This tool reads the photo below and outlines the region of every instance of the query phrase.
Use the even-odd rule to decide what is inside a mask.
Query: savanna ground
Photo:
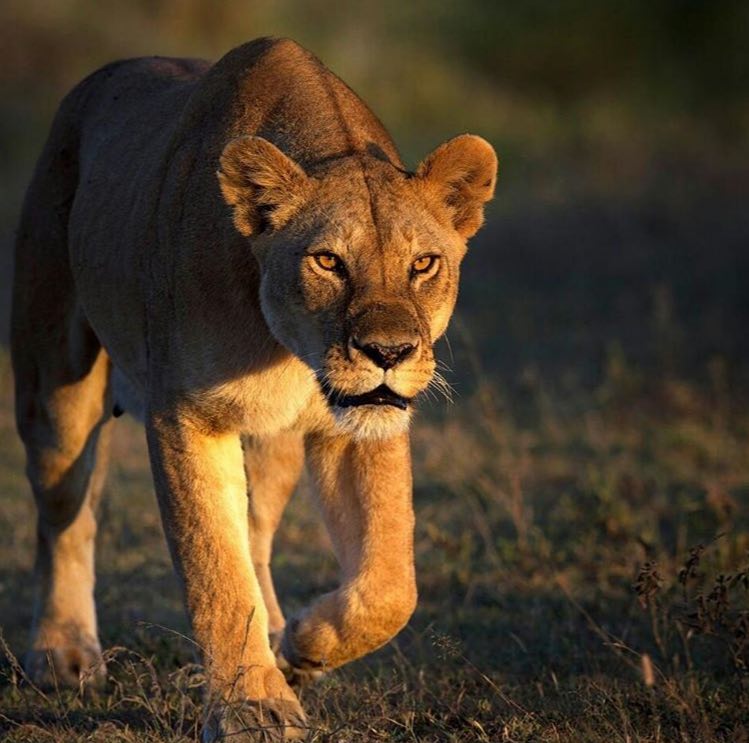
[[[440,141],[463,130],[482,134],[495,144],[502,164],[497,199],[465,263],[459,311],[440,354],[455,389],[454,404],[426,400],[414,428],[416,552],[420,599],[416,615],[394,643],[303,691],[314,741],[430,741],[740,743],[749,741],[749,375],[748,127],[749,8],[743,0],[630,2],[429,2],[329,3],[324,0],[139,0],[9,0],[0,5],[3,64],[0,70],[0,341],[6,341],[13,231],[23,191],[57,103],[70,86],[98,65],[116,58],[154,53],[217,57],[236,44],[262,34],[290,35],[315,51],[368,101],[389,126],[411,167]],[[0,741],[174,742],[199,740],[201,682],[152,493],[142,429],[126,417],[117,422],[111,471],[100,519],[97,598],[110,679],[101,692],[39,691],[26,684],[18,662],[26,645],[33,593],[34,510],[13,425],[12,380],[6,349],[0,353]],[[277,538],[275,571],[285,609],[290,613],[335,584],[337,569],[303,482]]]
[[[645,380],[616,350],[609,353],[601,383],[587,394],[580,390],[555,398],[540,379],[527,372],[511,396],[482,372],[468,336],[459,324],[453,340],[454,358],[472,369],[471,389],[451,407],[436,403],[422,414],[414,432],[417,525],[416,552],[420,591],[420,606],[406,630],[383,650],[327,677],[303,693],[316,741],[749,741],[749,534],[746,505],[749,488],[749,409],[732,398],[724,366],[716,359],[703,386],[665,375]],[[23,475],[22,449],[14,439],[8,365],[4,366],[1,404],[0,601],[5,658],[0,669],[0,739],[10,741],[199,741],[201,675],[194,658],[149,479],[142,429],[129,419],[118,420],[110,482],[100,517],[97,596],[110,676],[106,690],[98,692],[40,691],[27,684],[15,658],[24,648],[31,607],[34,511]],[[303,484],[292,503],[277,540],[276,573],[285,608],[292,611],[334,584],[336,572],[322,527]]]

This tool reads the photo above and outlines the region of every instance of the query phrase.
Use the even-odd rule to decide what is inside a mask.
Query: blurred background
[[[152,54],[216,58],[257,35],[289,36],[304,44],[359,93],[390,130],[410,168],[444,139],[465,131],[492,141],[501,159],[496,199],[466,258],[458,308],[441,353],[456,404],[427,400],[414,432],[419,610],[398,643],[307,693],[314,717],[351,740],[641,740],[748,741],[749,573],[749,4],[744,0],[461,0],[337,2],[326,0],[2,0],[0,10],[0,342],[7,346],[13,234],[26,184],[60,98],[83,76],[112,59]],[[98,589],[103,640],[158,659],[160,673],[187,667],[189,647],[144,629],[143,621],[186,629],[152,494],[141,430],[127,419],[117,425],[110,491],[101,517]],[[13,421],[8,351],[0,355],[0,627],[15,653],[22,653],[30,617],[34,514]],[[278,578],[286,608],[294,609],[335,583],[336,571],[318,521],[304,499],[295,499],[278,540]],[[154,731],[154,740],[176,740],[170,700],[182,705],[179,683],[162,677],[164,718],[153,715],[152,692],[123,681],[121,707],[143,706],[149,713],[124,721],[111,710],[67,705],[74,725],[66,740],[91,739],[77,712]],[[21,708],[10,663],[0,697],[31,741],[27,724],[51,725],[45,704]],[[335,687],[339,702],[326,702],[324,691]]]
[[[482,329],[481,353],[488,365],[512,380],[527,371],[551,369],[561,380],[597,383],[613,348],[639,364],[675,363],[691,374],[701,374],[711,359],[721,357],[738,379],[746,380],[749,255],[749,210],[746,203],[749,181],[749,7],[741,0],[528,1],[520,3],[481,0],[348,3],[288,0],[225,1],[193,0],[4,0],[0,8],[0,44],[5,58],[0,73],[0,107],[2,306],[6,310],[12,235],[24,189],[58,102],[71,86],[93,69],[113,59],[152,54],[216,58],[243,41],[265,34],[291,36],[313,51],[367,101],[390,130],[411,167],[443,139],[467,131],[483,135],[495,145],[502,164],[497,198],[465,267],[460,315]],[[7,311],[1,312],[0,336],[7,339]]]

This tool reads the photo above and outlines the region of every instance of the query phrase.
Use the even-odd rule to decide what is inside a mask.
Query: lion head
[[[241,234],[249,237],[261,270],[260,300],[264,317],[276,339],[313,369],[341,429],[360,437],[384,437],[400,432],[408,425],[412,400],[426,389],[435,375],[434,343],[447,328],[457,297],[460,265],[466,251],[466,241],[481,227],[484,204],[493,196],[498,162],[492,147],[479,136],[461,135],[441,145],[411,174],[394,165],[373,145],[368,152],[334,158],[307,172],[263,137],[244,136],[233,140],[223,150],[218,175],[224,199],[233,209],[233,222]]]

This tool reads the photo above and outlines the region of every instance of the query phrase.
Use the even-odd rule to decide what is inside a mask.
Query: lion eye
[[[435,265],[438,259],[437,256],[424,256],[415,260],[412,265],[412,270],[414,274],[423,274],[429,272]]]
[[[314,256],[314,259],[321,268],[327,271],[336,271],[341,269],[341,261],[337,256],[331,253],[319,253]]]

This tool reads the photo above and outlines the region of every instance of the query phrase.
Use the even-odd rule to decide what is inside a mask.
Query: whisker
[[[445,378],[439,371],[435,371],[433,376],[429,383],[428,388],[433,388],[435,392],[437,392],[443,396],[448,403],[453,403],[455,392],[453,388]]]
[[[258,357],[259,357],[267,351],[273,342],[277,342],[275,338],[269,331],[266,337],[257,349],[257,353]]]
[[[430,401],[436,402],[437,398],[436,394],[431,389],[429,384],[421,393]]]
[[[448,336],[446,332],[444,336],[451,360],[451,363],[455,363],[454,355],[453,352],[451,344]]]

